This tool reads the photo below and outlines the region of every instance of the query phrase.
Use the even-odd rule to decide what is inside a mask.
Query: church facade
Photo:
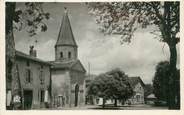
[[[78,47],[73,34],[68,15],[67,11],[65,11],[63,17],[57,41],[55,45],[55,60],[50,62],[52,65],[51,69],[52,85],[52,94],[53,104],[51,104],[55,107],[75,107],[79,106],[84,105],[85,101],[84,81],[86,71],[82,64],[78,58]]]

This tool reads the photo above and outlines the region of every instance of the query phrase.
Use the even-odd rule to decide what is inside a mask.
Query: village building
[[[131,98],[126,101],[127,104],[144,104],[145,103],[144,100],[144,89],[145,85],[141,78],[139,77],[129,77],[129,81],[132,88],[133,88],[134,94]]]
[[[52,86],[53,102],[53,106],[56,107],[73,107],[80,106],[85,104],[85,89],[84,85],[85,75],[86,71],[82,64],[78,58],[78,47],[73,34],[68,15],[68,12],[65,10],[62,21],[57,41],[55,45],[55,61],[53,61],[49,62],[53,65],[51,69],[52,77]]]
[[[9,84],[9,89],[7,93],[7,107],[12,105],[13,103],[15,107],[16,105],[14,104],[19,103],[19,105],[21,105],[19,109],[26,109],[24,110],[31,109],[35,109],[46,108],[50,106],[51,100],[51,75],[50,70],[51,64],[40,59],[36,58],[36,50],[33,49],[33,46],[31,46],[30,49],[30,55],[24,53],[19,51],[16,51],[16,56],[15,54],[16,60],[16,67],[17,69],[16,76],[18,80],[18,82],[13,81],[12,84],[13,88],[12,88],[10,88],[11,85]],[[18,87],[19,92],[20,91],[19,95],[15,95],[13,89],[14,87]]]

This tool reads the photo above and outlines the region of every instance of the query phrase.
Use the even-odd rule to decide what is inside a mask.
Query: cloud
[[[144,31],[144,33],[140,32],[135,33],[135,35],[132,41],[133,42],[128,45],[120,45],[120,40],[118,37],[106,36],[100,39],[87,39],[81,43],[79,50],[80,54],[80,57],[86,66],[84,67],[87,67],[87,63],[90,62],[91,70],[91,72],[97,74],[108,71],[114,68],[120,68],[131,76],[140,76],[146,83],[150,83],[151,82],[154,75],[155,69],[156,64],[161,61],[170,59],[169,58],[169,50],[166,44],[160,42],[156,39],[154,39],[154,36],[147,31]],[[95,38],[95,34],[90,34],[90,37]],[[83,58],[85,57],[86,59]]]

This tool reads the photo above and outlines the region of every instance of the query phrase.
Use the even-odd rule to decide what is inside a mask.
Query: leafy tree
[[[117,100],[120,99],[120,100],[122,99],[126,100],[127,99],[133,95],[133,90],[129,83],[128,78],[128,76],[123,72],[117,69],[115,70],[113,70],[104,74],[101,74],[93,80],[89,86],[89,90],[88,94],[91,95],[95,95],[95,96],[103,98],[103,109],[105,106],[105,101],[108,99],[115,99],[115,104],[113,105],[117,106]]]
[[[164,62],[160,62],[156,67],[156,70],[155,75],[153,81],[154,93],[157,98],[157,99],[167,101],[168,103],[168,94],[169,86],[168,88],[169,84],[168,85],[169,79],[168,80],[169,71],[169,62],[167,61],[162,61]]]
[[[175,99],[176,95],[172,93],[176,88],[175,82],[176,80],[175,76],[176,70],[177,55],[176,44],[180,42],[180,38],[178,35],[180,31],[180,3],[181,2],[178,1],[174,2],[112,2],[108,3],[104,2],[92,3],[88,3],[89,9],[89,13],[95,16],[96,20],[100,27],[99,26],[100,31],[106,34],[116,34],[121,35],[121,43],[130,43],[132,39],[132,37],[137,28],[146,28],[149,26],[155,26],[156,29],[151,33],[158,35],[160,41],[165,43],[168,45],[170,53],[170,59],[169,63],[170,67],[169,76],[170,85],[169,86],[169,109],[173,109],[176,108],[177,102],[176,104]]]
[[[45,13],[42,7],[42,4],[44,3],[29,3],[25,3],[25,6],[26,7],[17,9],[16,6],[17,3],[13,2],[6,2],[6,10],[5,8],[6,14],[6,24],[5,28],[6,32],[5,36],[6,42],[6,84],[7,84],[6,88],[8,88],[5,90],[10,90],[12,91],[12,95],[14,95],[18,94],[19,91],[20,93],[20,86],[17,85],[19,81],[17,77],[15,76],[17,71],[16,67],[15,56],[15,48],[14,35],[13,33],[14,29],[18,30],[18,31],[22,30],[26,30],[30,36],[36,35],[38,31],[39,30],[43,32],[47,31],[47,27],[45,23],[44,22],[45,19],[49,19],[49,13]]]
[[[169,62],[167,61],[163,61],[157,64],[159,65],[156,66],[156,70],[155,75],[153,81],[153,86],[154,90],[153,91],[158,100],[162,100],[167,102],[168,104],[169,100],[169,79],[168,77],[170,69],[169,68]],[[179,80],[179,70],[177,70],[175,76],[178,83],[176,84],[178,84],[176,88],[177,91],[172,90],[174,91],[172,92],[178,93],[181,91],[179,89],[180,85],[179,87],[180,83],[178,82]],[[179,95],[181,94],[177,94],[178,96],[176,101],[179,103],[180,101],[180,97]]]

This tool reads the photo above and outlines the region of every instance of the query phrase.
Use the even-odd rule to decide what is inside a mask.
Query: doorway
[[[79,106],[78,105],[78,96],[79,90],[79,86],[80,85],[76,84],[75,89],[75,107]]]
[[[32,90],[24,90],[24,109],[27,110],[31,109],[32,105],[32,103],[33,95]]]

